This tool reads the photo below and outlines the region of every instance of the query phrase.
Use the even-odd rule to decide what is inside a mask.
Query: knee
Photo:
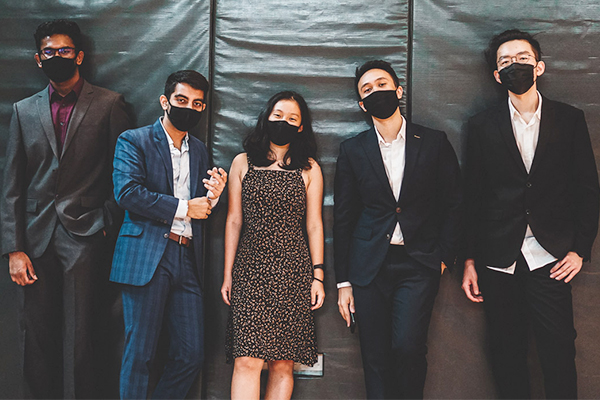
[[[264,360],[256,358],[250,357],[237,357],[234,362],[234,370],[239,373],[245,373],[260,372],[264,364]]]
[[[279,360],[275,361],[268,361],[269,373],[270,376],[277,376],[282,377],[293,376],[294,361],[289,360]]]

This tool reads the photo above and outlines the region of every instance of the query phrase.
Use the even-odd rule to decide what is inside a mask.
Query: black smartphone
[[[350,328],[349,326],[351,333],[353,333],[355,332],[356,323],[354,313],[350,312],[350,319],[351,317]]]

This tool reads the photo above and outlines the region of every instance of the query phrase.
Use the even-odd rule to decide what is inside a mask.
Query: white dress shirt
[[[541,117],[542,101],[542,97],[538,91],[538,106],[532,119],[527,124],[523,119],[520,113],[514,106],[509,97],[508,102],[512,126],[518,148],[527,172],[529,173],[532,165],[538,141]],[[529,225],[528,225],[522,245],[521,251],[526,261],[530,271],[540,268],[552,262],[558,260],[542,247],[536,239]],[[488,268],[494,270],[504,272],[510,274],[514,274],[516,267],[516,260],[509,268],[501,268],[490,266]]]
[[[390,186],[396,201],[398,201],[405,169],[406,128],[406,121],[402,115],[402,125],[394,140],[390,143],[387,143],[375,127],[375,130],[383,162]],[[389,244],[398,245],[404,245],[404,242],[400,224],[397,222]],[[341,282],[337,284],[337,288],[347,287],[351,287],[350,282]]]
[[[191,197],[190,190],[190,174],[189,151],[189,134],[186,134],[181,144],[181,149],[176,148],[173,141],[162,124],[162,118],[161,123],[169,145],[173,171],[173,191],[174,197],[178,198],[179,202],[171,228],[172,233],[191,239],[193,237],[191,223],[191,218],[187,216],[188,208],[188,201]]]

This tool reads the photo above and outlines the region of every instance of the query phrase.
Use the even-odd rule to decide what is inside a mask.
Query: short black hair
[[[270,139],[267,130],[268,119],[273,109],[278,102],[282,100],[291,100],[296,102],[300,109],[301,125],[304,129],[298,135],[298,139],[291,142],[288,150],[284,157],[282,168],[288,170],[294,170],[302,168],[306,170],[311,168],[310,159],[316,160],[317,147],[314,132],[312,126],[312,118],[307,104],[305,100],[299,93],[292,91],[282,91],[272,96],[268,101],[265,107],[258,116],[258,120],[255,127],[244,140],[243,145],[249,159],[255,166],[264,167],[272,165],[275,160],[270,148]]]
[[[358,86],[359,81],[364,74],[368,71],[374,69],[380,69],[388,72],[391,76],[397,89],[400,85],[399,84],[399,80],[394,70],[389,62],[382,60],[372,60],[366,62],[360,66],[356,68],[355,75],[354,85],[357,95],[360,97]]]
[[[34,37],[37,51],[40,52],[41,41],[46,37],[54,35],[61,34],[69,36],[73,42],[76,50],[79,51],[83,50],[82,47],[82,35],[78,24],[74,21],[62,19],[57,19],[51,21],[45,22],[39,25],[34,33]]]
[[[207,80],[203,75],[196,71],[192,70],[181,70],[171,74],[167,79],[164,90],[164,94],[169,100],[171,95],[174,91],[177,84],[182,83],[187,84],[193,88],[198,90],[202,90],[206,96],[209,89],[209,84]]]
[[[509,29],[493,37],[490,41],[484,53],[485,59],[492,71],[497,70],[497,52],[499,47],[504,43],[515,40],[524,40],[530,43],[533,50],[537,62],[541,59],[542,53],[539,42],[530,33],[515,29]]]

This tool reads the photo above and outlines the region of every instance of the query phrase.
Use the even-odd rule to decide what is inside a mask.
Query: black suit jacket
[[[118,135],[131,126],[123,97],[119,94],[84,82],[81,93],[72,112],[62,153],[58,154],[58,146],[51,115],[48,88],[14,104],[6,153],[2,205],[2,251],[4,255],[14,251],[23,251],[33,258],[40,257],[46,249],[57,221],[61,222],[66,229],[79,236],[89,236],[104,228],[110,230],[121,211],[114,201],[111,176],[114,148]]]
[[[539,137],[530,173],[527,173],[513,133],[507,100],[469,119],[466,173],[466,258],[472,258],[481,266],[489,265],[503,268],[511,265],[518,258],[528,223],[537,240],[547,251],[560,260],[570,251],[574,251],[586,259],[590,258],[592,245],[597,232],[599,211],[599,187],[596,166],[586,122],[582,110],[543,97]]]
[[[462,196],[461,177],[456,155],[444,132],[433,130],[407,122],[406,135],[406,163],[399,201],[395,200],[386,174],[374,127],[341,143],[335,178],[334,231],[334,249],[336,278],[337,282],[349,281],[360,286],[366,285],[372,281],[383,264],[396,223],[400,223],[407,253],[425,266],[440,271],[442,261],[447,265],[453,265],[459,237],[460,207]]]

